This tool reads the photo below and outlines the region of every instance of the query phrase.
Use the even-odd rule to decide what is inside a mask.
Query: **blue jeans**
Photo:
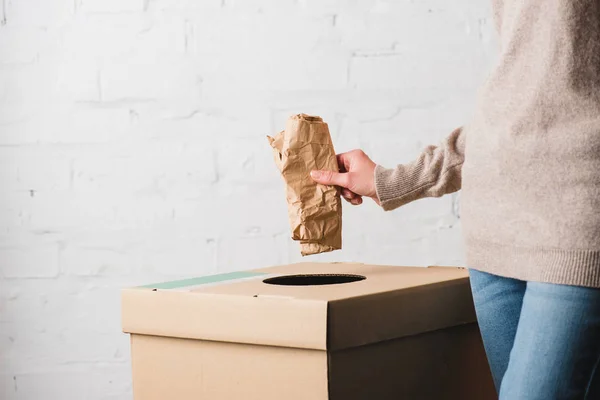
[[[600,289],[522,281],[493,275],[475,270],[470,270],[471,286],[480,329],[496,387],[502,400],[600,399]]]

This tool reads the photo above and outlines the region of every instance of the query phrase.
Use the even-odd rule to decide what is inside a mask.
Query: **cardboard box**
[[[302,263],[290,265],[159,284],[123,290],[122,296],[123,331],[131,334],[134,400],[285,400],[492,399],[496,396],[477,326],[466,269],[439,267],[419,268],[337,263],[331,264]]]

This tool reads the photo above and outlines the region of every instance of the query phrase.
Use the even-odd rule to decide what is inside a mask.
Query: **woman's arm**
[[[337,173],[329,171],[313,171],[311,174],[314,180],[321,184],[334,185],[342,187],[342,196],[351,203],[356,205],[362,203],[362,196],[371,197],[386,210],[391,210],[418,199],[426,197],[437,197],[457,191],[461,188],[461,171],[464,160],[465,139],[464,130],[460,128],[454,131],[438,146],[429,146],[411,163],[399,165],[391,170],[375,164],[363,151],[356,150],[338,155],[338,162],[341,172]]]
[[[461,172],[464,159],[465,140],[463,128],[454,130],[439,146],[429,146],[411,163],[400,165],[392,169],[387,169],[378,165],[375,171],[375,184],[377,196],[382,207],[386,210],[391,210],[418,199],[428,197],[437,197],[458,191],[461,187]]]

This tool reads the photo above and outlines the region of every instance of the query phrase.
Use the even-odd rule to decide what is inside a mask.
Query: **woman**
[[[338,155],[340,173],[313,171],[313,179],[320,183],[340,186],[345,199],[356,205],[361,204],[363,195],[372,198],[387,211],[424,197],[436,197],[462,189],[461,212],[472,289],[481,331],[500,400],[600,399],[600,393],[594,392],[600,352],[600,0],[494,0],[495,20],[501,43],[501,58],[481,91],[475,116],[468,125],[454,131],[439,147],[430,146],[413,162],[389,170],[376,165],[361,150]]]

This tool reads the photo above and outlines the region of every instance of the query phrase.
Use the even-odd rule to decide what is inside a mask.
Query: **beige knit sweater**
[[[595,287],[600,287],[600,0],[494,0],[495,20],[500,35],[501,53],[499,61],[481,90],[475,115],[470,124],[453,132],[440,146],[430,146],[413,162],[389,170],[378,165],[375,174],[377,193],[384,209],[390,210],[422,197],[436,197],[462,189],[461,212],[468,267],[499,275],[526,280]]]

